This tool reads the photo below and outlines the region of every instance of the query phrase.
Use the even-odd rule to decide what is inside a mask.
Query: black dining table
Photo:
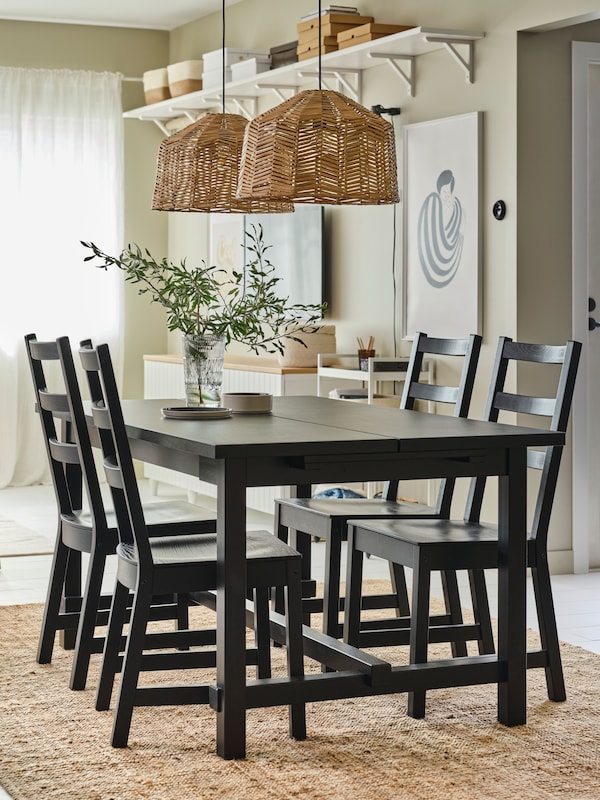
[[[167,400],[123,400],[124,418],[134,458],[192,475],[217,486],[217,558],[218,562],[216,686],[211,687],[210,701],[217,718],[217,753],[227,759],[245,757],[247,708],[486,683],[497,683],[497,720],[508,727],[526,723],[526,448],[564,444],[564,434],[530,428],[416,412],[310,396],[275,397],[270,414],[236,414],[227,419],[177,420],[162,418],[161,408],[178,402]],[[385,661],[304,625],[305,654],[329,668],[299,678],[273,678],[247,682],[245,667],[246,592],[242,578],[245,574],[246,487],[283,485],[293,487],[299,496],[307,496],[313,484],[498,475],[498,654],[462,657],[408,666],[392,666]],[[285,642],[284,619],[272,612],[272,638]]]

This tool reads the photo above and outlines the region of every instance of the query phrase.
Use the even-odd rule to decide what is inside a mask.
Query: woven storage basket
[[[294,202],[311,202],[327,204],[381,204],[394,203],[399,201],[394,133],[392,124],[338,92],[320,90],[302,92],[250,121],[246,129],[238,196],[290,199]]]
[[[248,122],[240,115],[228,114],[208,114],[202,118],[164,140],[159,149],[155,187],[152,209],[157,210],[210,212],[269,213],[294,211],[291,202],[282,203],[276,200],[243,200],[235,199],[244,132]]]
[[[168,72],[166,67],[147,71],[143,73],[143,82],[145,101],[148,105],[165,100],[171,97],[168,81]]]
[[[178,96],[192,92],[199,91],[202,89],[202,78],[203,64],[202,60],[190,60],[168,65],[167,69],[168,75],[170,93],[172,97]]]

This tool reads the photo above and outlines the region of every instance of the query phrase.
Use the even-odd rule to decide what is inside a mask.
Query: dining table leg
[[[246,741],[246,691],[245,648],[246,556],[246,462],[242,459],[228,459],[220,463],[220,472],[217,484],[217,658],[216,663],[218,700],[217,705],[217,754],[226,759],[244,758]]]
[[[507,474],[499,478],[498,548],[498,659],[506,665],[506,679],[498,683],[498,721],[508,726],[526,724],[526,683],[527,661],[526,638],[526,600],[527,526],[526,522],[527,486],[526,448],[512,448],[507,451]]]

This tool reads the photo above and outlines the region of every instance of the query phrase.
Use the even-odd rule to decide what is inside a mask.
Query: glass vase
[[[226,339],[215,335],[196,335],[184,334],[182,345],[183,352],[186,405],[192,407],[203,405],[217,406],[221,405],[224,356]]]

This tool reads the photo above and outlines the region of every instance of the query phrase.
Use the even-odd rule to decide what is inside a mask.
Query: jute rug
[[[52,553],[54,545],[53,541],[19,524],[13,520],[0,515],[0,558],[5,557],[29,555],[43,555]]]
[[[0,783],[15,800],[62,798],[75,800],[202,800],[206,798],[242,798],[246,800],[430,800],[555,800],[600,798],[600,658],[570,645],[563,648],[569,700],[561,705],[548,702],[542,670],[529,672],[528,725],[510,729],[496,723],[496,690],[491,685],[429,692],[426,719],[417,721],[405,716],[406,698],[400,695],[310,704],[307,710],[308,740],[299,743],[287,737],[287,710],[279,707],[248,712],[248,754],[245,760],[224,762],[215,753],[215,719],[208,706],[135,709],[129,748],[120,751],[110,747],[111,712],[96,712],[93,708],[97,658],[86,691],[75,693],[67,689],[71,657],[58,647],[52,665],[36,665],[35,650],[42,609],[40,605],[0,607]]]

